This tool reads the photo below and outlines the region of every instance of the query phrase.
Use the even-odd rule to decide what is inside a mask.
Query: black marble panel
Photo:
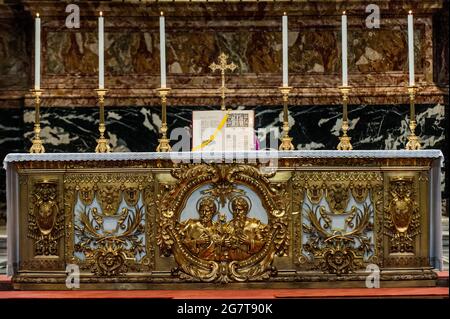
[[[407,140],[408,130],[409,105],[389,106],[378,106],[349,106],[350,135],[354,149],[403,149]],[[94,150],[98,133],[98,108],[62,108],[42,109],[41,118],[42,130],[41,134],[48,152],[88,152]],[[106,113],[107,134],[115,151],[153,151],[157,146],[158,130],[161,120],[159,107],[130,107],[126,108],[107,108]],[[290,134],[293,138],[294,145],[299,149],[334,149],[338,142],[342,108],[338,106],[290,106],[289,113]],[[415,132],[421,137],[423,148],[441,148],[445,140],[444,109],[443,105],[416,105],[418,127]],[[260,140],[265,140],[271,128],[281,128],[282,110],[281,105],[271,107],[255,107],[255,124]],[[218,108],[180,107],[168,107],[169,131],[175,128],[191,127],[192,110],[212,110]],[[27,109],[24,114],[25,129],[24,136],[27,149],[33,134],[34,109]]]
[[[350,105],[349,109],[350,133],[354,149],[403,149],[407,140],[408,130],[407,123],[410,105],[382,106]],[[98,120],[99,114],[97,106],[85,108],[42,108],[41,113],[42,138],[47,152],[94,152],[98,135]],[[161,122],[160,107],[153,107],[132,106],[134,107],[106,108],[107,135],[114,151],[154,151],[157,145],[158,131]],[[335,149],[339,139],[342,106],[289,106],[290,134],[297,149]],[[28,151],[33,133],[34,109],[1,109],[0,114],[0,156],[2,160],[7,153]],[[423,148],[444,148],[445,138],[445,114],[443,105],[416,105],[418,126],[416,133],[421,137]],[[279,132],[282,122],[282,106],[254,107],[257,135],[263,145],[265,140],[268,140],[270,129]],[[192,123],[192,110],[217,110],[217,107],[172,107],[168,108],[169,132],[176,128],[189,128]],[[5,202],[5,173],[3,169],[0,174],[0,211]]]

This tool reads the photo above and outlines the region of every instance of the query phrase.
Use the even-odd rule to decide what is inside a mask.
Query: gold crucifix
[[[226,90],[225,83],[225,71],[227,70],[234,71],[237,67],[232,61],[229,65],[228,63],[227,65],[228,55],[221,53],[219,56],[219,62],[218,64],[214,62],[209,66],[212,71],[220,70],[221,72],[222,83],[221,90],[221,95],[222,99],[221,110],[226,110],[225,105],[225,94]]]

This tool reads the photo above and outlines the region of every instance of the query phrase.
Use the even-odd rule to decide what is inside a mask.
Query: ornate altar
[[[435,150],[415,151],[286,151],[206,154],[201,153],[9,154],[6,158],[8,197],[8,269],[16,289],[66,289],[66,265],[80,267],[80,289],[122,289],[250,287],[364,287],[369,268],[378,267],[382,286],[435,286],[436,275],[433,269],[440,267],[441,258],[440,225],[440,172],[442,153]]]

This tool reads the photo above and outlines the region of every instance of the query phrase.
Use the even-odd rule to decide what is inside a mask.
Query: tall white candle
[[[282,34],[283,64],[283,87],[287,87],[288,85],[288,18],[286,14],[285,12],[282,18]]]
[[[40,88],[40,75],[41,69],[40,64],[41,44],[40,38],[41,36],[41,21],[39,15],[39,13],[36,14],[35,25],[35,90],[39,90]]]
[[[104,19],[102,15],[102,12],[100,12],[100,15],[98,19],[98,30],[99,34],[98,36],[99,40],[98,44],[99,66],[99,89],[104,89]]]
[[[408,52],[409,72],[409,83],[410,87],[415,85],[414,70],[414,37],[413,22],[413,18],[412,11],[409,11],[408,20]]]
[[[166,88],[166,55],[165,48],[166,50],[165,41],[165,19],[163,13],[164,12],[161,12],[160,21],[160,59],[161,79],[161,88]]]
[[[347,58],[347,18],[345,10],[341,18],[342,30],[342,81],[342,85],[344,86],[348,86],[348,79]]]

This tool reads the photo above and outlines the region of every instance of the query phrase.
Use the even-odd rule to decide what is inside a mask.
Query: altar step
[[[381,288],[377,289],[357,288],[352,288],[338,289],[334,288],[322,289],[253,289],[231,290],[222,290],[218,291],[212,290],[128,290],[116,291],[104,290],[86,291],[80,290],[58,291],[0,291],[0,299],[27,299],[31,298],[44,299],[101,299],[105,298],[112,299],[152,299],[156,298],[161,299],[279,299],[302,298],[409,298],[449,298],[449,292],[448,287],[432,287],[412,288]],[[2,283],[6,284],[0,275],[0,287],[2,287]]]
[[[217,291],[217,296],[214,290],[100,290],[91,291],[87,290],[55,291],[13,291],[11,277],[4,275],[0,275],[0,299],[19,298],[41,298],[45,299],[50,298],[62,299],[71,298],[87,298],[91,299],[102,298],[163,298],[186,299],[206,299],[210,298],[214,299],[221,298],[227,299],[278,298],[350,298],[381,298],[418,297],[449,298],[449,271],[438,272],[437,287],[418,287],[369,289],[365,288],[345,288],[335,289],[331,288],[323,289],[258,289],[224,290]]]

